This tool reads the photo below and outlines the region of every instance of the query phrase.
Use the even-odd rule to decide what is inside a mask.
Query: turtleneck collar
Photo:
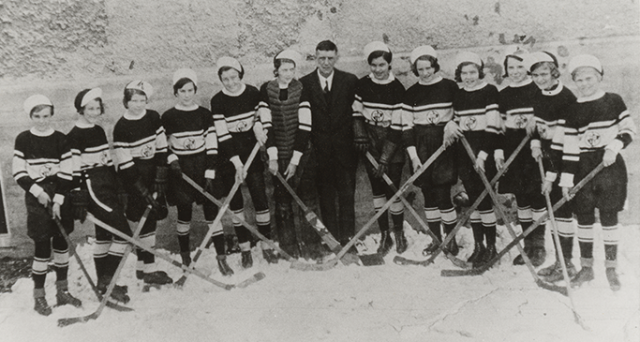
[[[53,128],[49,128],[43,132],[42,131],[38,131],[35,127],[31,127],[30,131],[33,135],[41,137],[45,137],[49,136],[54,133],[54,132]]]

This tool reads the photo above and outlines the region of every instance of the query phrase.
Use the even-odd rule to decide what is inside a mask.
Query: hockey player
[[[562,126],[564,121],[568,106],[575,102],[576,98],[570,90],[564,86],[559,79],[560,74],[556,57],[547,52],[536,52],[529,54],[526,58],[533,81],[539,89],[533,96],[533,105],[536,125],[530,142],[532,156],[536,161],[541,157],[546,173],[542,191],[549,193],[552,202],[554,203],[562,198],[562,193],[557,184],[557,174],[561,167],[563,136]],[[572,218],[571,201],[555,212],[555,218],[567,268],[570,275],[575,274],[576,270],[571,262],[573,245],[574,228]],[[534,265],[540,266],[544,261],[547,253],[544,248],[544,225],[532,231],[532,245],[525,244],[525,250]],[[562,279],[561,263],[557,260],[551,266],[541,269],[538,274],[544,277],[549,277],[549,281]],[[525,263],[516,258],[514,264]]]
[[[506,158],[510,156],[523,139],[535,129],[535,123],[533,109],[533,95],[540,91],[528,76],[528,72],[525,62],[526,52],[516,47],[506,51],[504,60],[505,78],[509,78],[509,85],[500,91],[499,96],[500,113],[503,121],[504,133],[500,148]],[[536,221],[546,213],[546,205],[544,197],[541,193],[541,178],[537,163],[531,154],[531,148],[524,147],[500,180],[499,189],[501,193],[514,193],[517,203],[517,217],[523,231],[530,227],[533,221]],[[524,250],[528,252],[528,256],[534,266],[540,266],[544,261],[544,234],[544,229],[537,229],[533,233],[526,236]],[[524,264],[523,256],[519,255],[513,261],[514,266]],[[504,160],[500,159],[497,168],[502,169]]]
[[[405,88],[394,76],[391,70],[392,53],[386,44],[375,40],[364,47],[364,53],[370,68],[371,73],[358,81],[353,105],[354,139],[357,149],[362,153],[370,152],[380,165],[376,170],[369,162],[365,163],[372,190],[374,206],[376,213],[394,194],[381,178],[383,174],[388,174],[395,186],[399,188],[404,162],[404,155],[400,147],[402,126],[401,117],[401,107]],[[407,248],[407,242],[403,229],[403,203],[397,198],[390,208],[391,218],[393,223],[397,254],[402,254]],[[384,212],[378,220],[381,236],[378,253],[386,255],[394,244],[390,236],[388,212]]]
[[[309,152],[308,143],[311,130],[311,114],[307,94],[303,89],[302,83],[295,78],[296,65],[300,59],[300,54],[292,50],[284,50],[274,57],[275,79],[267,82],[261,86],[260,93],[261,98],[258,111],[261,124],[255,128],[257,139],[266,146],[269,160],[269,172],[274,175],[279,171],[287,181],[292,180],[292,183],[297,183],[305,170],[297,171],[302,155]],[[274,178],[274,197],[276,208],[276,224],[279,237],[280,247],[286,252],[296,258],[302,254],[299,248],[299,237],[297,237],[294,225],[292,198],[281,183]],[[298,188],[299,193],[306,190]],[[303,163],[302,168],[307,167]]]
[[[411,67],[414,74],[419,77],[419,81],[407,90],[404,97],[402,109],[403,140],[412,163],[414,172],[444,143],[450,145],[459,133],[457,125],[453,120],[453,98],[459,87],[455,82],[444,78],[437,74],[440,69],[436,51],[429,45],[418,47],[412,51],[410,57]],[[430,229],[442,242],[441,223],[444,227],[444,233],[449,234],[453,229],[457,221],[457,216],[450,195],[451,188],[457,181],[456,157],[454,148],[447,148],[417,181],[423,193],[425,215]],[[432,241],[423,252],[425,256],[433,253],[440,246]],[[447,247],[448,251],[454,255],[458,255],[458,247],[456,242],[453,238]]]
[[[25,191],[25,201],[27,209],[27,235],[34,241],[35,247],[31,273],[34,284],[34,310],[45,317],[53,311],[46,301],[44,286],[49,260],[52,256],[56,274],[57,306],[69,304],[79,308],[82,302],[69,293],[67,276],[69,263],[69,251],[67,242],[61,233],[54,219],[60,220],[66,232],[71,233],[74,227],[70,203],[68,196],[72,180],[72,164],[71,153],[65,135],[51,128],[51,119],[54,114],[54,105],[45,95],[32,95],[24,103],[24,110],[33,122],[33,126],[30,130],[22,132],[16,137],[12,169],[14,179]]]
[[[118,199],[120,189],[105,132],[97,123],[104,112],[104,106],[102,100],[102,90],[98,88],[84,90],[78,93],[74,102],[75,107],[79,115],[75,125],[67,135],[73,159],[73,176],[74,186],[71,195],[74,213],[74,218],[84,222],[87,211],[103,222],[130,236],[132,232],[129,226],[122,207]],[[95,228],[96,240],[93,253],[96,271],[98,278],[98,289],[104,293],[111,281],[118,281],[112,278],[116,269],[121,260],[127,245],[125,241],[96,225]],[[128,302],[127,287],[116,285],[110,296],[118,301]]]
[[[562,175],[560,181],[565,197],[571,187],[602,162],[606,168],[594,177],[575,197],[575,211],[578,221],[578,239],[580,247],[582,268],[571,281],[571,286],[579,286],[594,278],[593,263],[593,226],[595,222],[595,208],[599,210],[604,242],[606,275],[611,289],[615,291],[619,290],[621,285],[616,272],[619,234],[618,212],[622,210],[626,199],[627,187],[627,172],[624,160],[619,152],[631,142],[636,132],[636,127],[624,102],[618,94],[606,93],[600,88],[604,71],[599,59],[591,55],[579,55],[570,60],[568,69],[577,87],[579,95],[576,103],[569,107],[566,119]]]
[[[181,176],[183,172],[209,192],[219,197],[219,187],[214,187],[218,149],[218,144],[212,116],[209,110],[196,104],[195,99],[198,81],[197,76],[192,69],[178,69],[173,76],[173,90],[178,102],[174,107],[166,111],[162,116],[162,122],[168,141],[170,152],[167,160],[170,166],[172,179],[169,183],[169,190],[167,196],[168,204],[177,206],[178,215],[176,227],[182,260],[187,265],[191,264],[190,250],[190,224],[192,217],[192,207],[194,202],[203,206],[204,215],[210,229],[214,229],[212,237],[212,241],[217,254],[218,267],[222,275],[229,276],[234,273],[226,262],[225,243],[222,226],[213,227],[213,221],[218,213],[218,208],[183,180]]]
[[[158,192],[162,203],[168,176],[168,167],[166,162],[167,152],[167,143],[159,114],[155,111],[146,109],[148,101],[153,92],[151,84],[138,80],[125,85],[123,101],[126,111],[116,124],[113,131],[113,140],[118,174],[128,194],[128,198],[125,210],[127,218],[134,222],[139,222],[149,203],[155,208],[150,212],[140,233],[139,241],[149,247],[155,247],[157,221],[166,218],[166,208],[152,197],[151,192]],[[148,284],[169,284],[173,282],[166,272],[158,270],[154,255],[148,252],[138,248],[137,253],[138,262],[136,276]]]
[[[462,131],[474,151],[476,160],[472,162],[462,144],[458,144],[457,156],[458,174],[463,183],[471,203],[475,201],[485,188],[475,169],[485,172],[488,178],[492,178],[495,173],[495,167],[494,160],[504,160],[504,156],[497,151],[492,153],[495,149],[502,123],[498,110],[498,92],[495,86],[488,84],[484,81],[483,62],[477,54],[468,52],[461,52],[457,57],[455,77],[462,86],[457,92],[453,100],[454,118],[458,126],[452,129]],[[491,199],[487,196],[479,205],[470,218],[475,244],[473,254],[467,259],[476,267],[490,260],[497,254],[495,245],[496,241],[496,219]],[[488,158],[490,153],[495,156]]]
[[[243,174],[244,164],[249,156],[257,141],[253,128],[257,118],[256,112],[260,101],[260,93],[258,89],[243,82],[244,69],[237,59],[230,57],[220,57],[216,64],[218,68],[218,76],[224,87],[221,91],[214,95],[211,100],[211,109],[219,143],[220,165],[217,176],[221,181],[225,194],[229,192],[235,180],[246,181],[256,213],[256,219],[259,233],[270,239],[271,229],[269,203],[266,193],[264,174],[264,164],[259,160],[254,160],[248,168],[247,175]],[[233,221],[241,251],[242,266],[247,269],[253,265],[251,250],[251,234],[234,216]],[[242,192],[238,189],[230,204],[230,209],[244,218],[244,201]],[[267,243],[261,242],[261,247],[263,255],[268,262],[278,262],[272,249]]]

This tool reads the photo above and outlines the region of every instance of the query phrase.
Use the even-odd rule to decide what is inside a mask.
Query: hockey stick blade
[[[262,272],[258,272],[251,277],[237,284],[236,283],[236,287],[241,288],[245,288],[265,278],[267,276]]]
[[[441,276],[446,277],[468,276],[473,276],[482,275],[484,272],[484,270],[480,268],[474,268],[476,269],[459,270],[455,270],[447,269],[441,270]]]
[[[384,259],[383,258],[380,254],[376,253],[372,254],[362,255],[357,255],[357,258],[362,262],[363,266],[375,266],[384,265],[385,263]],[[341,259],[346,262],[345,259],[350,255],[355,256],[354,254],[348,253]]]

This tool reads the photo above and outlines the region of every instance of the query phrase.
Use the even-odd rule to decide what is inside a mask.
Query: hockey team
[[[415,183],[424,196],[424,216],[434,239],[422,252],[427,257],[441,249],[455,257],[459,250],[454,236],[441,248],[439,241],[454,233],[460,216],[450,193],[460,180],[471,204],[486,190],[482,174],[490,179],[500,172],[499,192],[515,194],[518,221],[523,231],[547,216],[546,194],[554,203],[564,198],[570,201],[554,213],[560,243],[555,263],[537,272],[549,283],[564,280],[560,260],[564,260],[574,288],[593,279],[594,209],[598,209],[604,243],[606,276],[613,291],[621,287],[616,270],[620,227],[617,216],[626,201],[627,171],[620,151],[632,141],[636,128],[621,96],[600,89],[605,70],[598,58],[588,54],[572,57],[567,67],[577,91],[576,95],[561,83],[558,59],[547,51],[529,53],[519,48],[506,50],[503,67],[510,84],[500,91],[485,81],[484,63],[476,53],[462,52],[456,58],[455,81],[441,76],[438,54],[431,46],[419,46],[410,53],[411,70],[419,80],[407,90],[391,71],[393,53],[385,43],[374,41],[363,48],[371,73],[361,78],[335,68],[339,50],[332,41],[322,41],[315,47],[317,69],[298,80],[295,73],[302,57],[294,50],[284,50],[274,57],[274,79],[257,88],[244,83],[245,69],[237,59],[225,56],[217,60],[218,76],[224,88],[210,99],[210,109],[197,104],[198,77],[192,69],[179,69],[172,77],[176,105],[161,114],[146,107],[154,91],[148,82],[137,80],[125,85],[123,97],[124,112],[113,128],[113,154],[104,129],[96,123],[105,112],[101,88],[83,89],[74,100],[78,121],[66,135],[52,128],[53,104],[45,95],[32,95],[23,104],[33,128],[16,136],[12,175],[25,192],[28,236],[36,243],[32,269],[36,312],[48,316],[52,310],[45,298],[44,283],[51,257],[56,276],[57,305],[81,305],[68,288],[69,246],[62,233],[72,233],[75,219],[84,222],[89,214],[130,237],[136,232],[140,245],[154,247],[157,221],[167,218],[167,204],[177,208],[175,228],[182,264],[192,264],[190,227],[194,202],[202,206],[221,275],[234,274],[225,257],[233,247],[239,249],[243,269],[253,267],[252,247],[260,250],[266,263],[273,264],[281,257],[269,242],[257,241],[243,224],[245,198],[235,185],[246,183],[253,204],[257,231],[267,239],[277,238],[279,248],[293,257],[319,261],[331,253],[308,223],[293,197],[297,194],[312,211],[319,212],[322,222],[343,247],[357,232],[355,225],[355,188],[358,160],[364,160],[376,212],[389,207],[377,220],[381,235],[377,252],[384,256],[394,247],[398,254],[404,253],[410,243],[404,235],[404,204],[393,194],[400,188],[405,161],[413,172],[421,172]],[[103,295],[112,284],[111,299],[128,302],[127,286],[115,285],[118,266],[126,254],[127,242],[96,224],[93,254],[98,289]],[[466,261],[476,269],[496,258],[496,217],[492,198],[485,196],[469,215],[475,248]],[[546,260],[544,223],[524,237],[524,253],[513,260],[514,266],[529,262],[539,268]],[[136,277],[146,284],[170,284],[174,280],[156,266],[155,255],[138,247]],[[237,245],[230,242],[217,218],[221,209],[187,182],[188,177],[217,199],[228,196]],[[606,167],[574,195],[569,190],[601,163]],[[271,211],[265,176],[272,175],[276,235],[272,235]],[[580,270],[572,263],[574,238],[577,234],[580,255]],[[142,226],[133,230],[128,221]]]

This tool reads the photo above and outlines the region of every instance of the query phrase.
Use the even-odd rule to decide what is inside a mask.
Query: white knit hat
[[[175,85],[180,79],[185,78],[189,79],[193,82],[195,86],[197,86],[198,80],[196,73],[191,69],[187,68],[183,68],[178,70],[173,74],[173,83],[171,84]]]
[[[410,57],[410,61],[412,65],[416,62],[416,60],[422,56],[430,56],[437,59],[437,53],[434,49],[434,48],[429,45],[424,45],[416,48],[411,52]]]
[[[238,71],[239,73],[242,72],[242,67],[239,61],[236,59],[232,57],[227,56],[223,56],[218,59],[216,63],[218,70],[223,67],[229,67],[234,69]]]
[[[134,80],[125,86],[125,89],[133,89],[138,90],[143,92],[147,98],[147,101],[153,94],[153,88],[149,82],[138,80]]]
[[[550,53],[542,51],[539,51],[528,54],[525,58],[524,61],[525,62],[525,66],[529,71],[533,71],[531,69],[535,64],[543,62],[549,62],[554,64],[558,67],[557,61]]]
[[[368,43],[363,49],[364,55],[368,60],[369,55],[374,52],[377,51],[390,52],[390,50],[388,46],[384,43],[380,41],[375,41]]]
[[[276,54],[275,60],[280,59],[288,59],[293,61],[296,65],[297,66],[302,57],[298,52],[290,49],[286,49],[281,52],[277,55]]]
[[[81,100],[80,105],[81,108],[88,104],[89,102],[102,97],[102,89],[100,88],[93,88],[85,94],[84,95]]]
[[[571,59],[568,65],[569,74],[573,74],[578,68],[583,67],[591,67],[595,69],[602,75],[603,73],[603,68],[601,63],[599,59],[595,56],[586,54],[582,54],[574,57]]]
[[[505,48],[503,56],[503,62],[509,57],[513,56],[516,57],[520,58],[524,61],[525,57],[529,52],[525,49],[522,48],[518,45],[510,45]]]
[[[32,110],[37,106],[42,105],[52,106],[53,108],[53,105],[49,98],[45,96],[40,94],[36,94],[31,96],[25,100],[23,104],[23,108],[26,113],[30,115]]]
[[[463,63],[468,62],[474,63],[480,66],[481,65],[483,64],[481,59],[480,56],[475,53],[466,51],[463,51],[458,54],[456,58],[456,66],[458,66]]]

